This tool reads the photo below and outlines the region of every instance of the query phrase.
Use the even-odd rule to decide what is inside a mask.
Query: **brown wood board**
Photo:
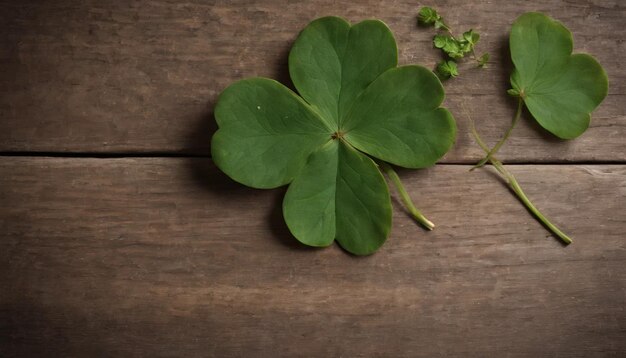
[[[536,205],[573,236],[575,243],[565,248],[539,225],[494,175],[491,168],[469,173],[467,165],[442,165],[428,170],[400,172],[412,197],[438,227],[428,233],[411,220],[394,199],[394,225],[389,241],[375,255],[359,258],[347,254],[335,245],[325,249],[309,249],[298,243],[287,231],[279,211],[284,190],[255,190],[233,183],[204,158],[143,158],[121,159],[7,157],[0,159],[0,346],[4,355],[33,356],[303,356],[423,357],[444,356],[517,357],[540,356],[597,357],[626,355],[625,304],[626,260],[624,229],[626,222],[626,165],[513,165],[509,166]]]
[[[180,153],[198,155],[210,155],[210,136],[216,130],[212,112],[218,94],[232,81],[251,76],[268,76],[290,85],[286,63],[288,52],[299,31],[312,19],[326,15],[343,16],[354,22],[369,18],[380,18],[389,24],[397,39],[401,64],[418,63],[432,68],[440,58],[440,52],[432,48],[433,29],[417,28],[416,17],[420,4],[412,1],[358,1],[349,3],[334,1],[161,1],[64,1],[49,2],[35,1],[3,1],[0,15],[0,152]],[[625,161],[626,157],[625,125],[626,79],[622,56],[626,53],[625,34],[626,3],[618,0],[576,1],[541,0],[520,2],[498,1],[447,1],[438,6],[457,33],[474,27],[482,36],[477,51],[492,53],[492,63],[484,70],[472,69],[470,64],[462,65],[462,77],[446,84],[448,97],[446,104],[455,115],[459,125],[458,145],[445,157],[444,162],[469,163],[480,158],[481,153],[469,135],[467,115],[463,109],[464,101],[486,141],[495,143],[509,124],[516,104],[505,95],[511,70],[507,42],[510,24],[524,11],[543,11],[556,17],[572,30],[575,40],[575,50],[594,54],[607,70],[610,80],[610,95],[593,116],[591,128],[578,140],[565,142],[554,139],[527,117],[522,121],[510,142],[501,152],[502,159],[513,162]]]
[[[622,63],[626,48],[626,3],[618,0],[445,1],[441,2],[385,1],[162,0],[125,2],[112,0],[0,1],[0,357],[56,356],[369,357],[626,357],[626,70]],[[252,76],[272,77],[291,87],[286,57],[299,31],[316,16],[339,15],[353,22],[378,17],[390,26],[398,43],[400,64],[418,63],[431,68],[442,58],[431,42],[434,31],[416,26],[416,13],[423,4],[438,8],[457,33],[473,28],[482,35],[476,50],[491,53],[491,64],[481,70],[462,63],[460,78],[446,82],[446,105],[456,117],[459,129],[456,144],[436,168],[399,172],[412,198],[437,227],[429,233],[410,220],[394,194],[394,223],[389,241],[374,255],[360,258],[349,255],[336,245],[322,250],[301,246],[286,229],[280,209],[284,190],[255,190],[233,183],[210,160],[210,138],[216,127],[212,112],[219,92],[235,80]],[[473,117],[484,140],[494,144],[509,126],[516,104],[505,93],[511,68],[507,43],[511,22],[525,11],[542,11],[562,21],[573,33],[575,51],[592,53],[606,69],[610,80],[609,96],[593,114],[590,130],[574,141],[560,141],[549,135],[525,114],[499,155],[517,177],[534,204],[575,240],[566,248],[529,214],[490,167],[469,173],[469,165],[483,156],[469,134],[468,116]]]

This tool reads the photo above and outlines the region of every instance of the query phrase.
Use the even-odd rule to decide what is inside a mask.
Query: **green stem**
[[[470,53],[472,58],[477,62],[480,63],[480,61],[476,55],[473,47],[472,45],[471,51]]]
[[[400,195],[402,201],[409,212],[415,220],[416,220],[429,230],[433,230],[435,226],[432,222],[425,217],[414,205],[409,195],[405,189],[399,177],[390,165],[382,161],[377,162],[387,176],[391,179]]]
[[[487,151],[487,155],[473,167],[469,170],[471,171],[484,165],[490,160],[492,156],[496,154],[509,137],[516,124],[521,116],[523,105],[523,98],[519,97],[517,109],[511,125],[508,129],[505,134],[501,139],[492,149]]]
[[[549,221],[534,205],[525,194],[513,175],[507,170],[504,167],[495,157],[491,157],[490,162],[497,168],[499,172],[503,174],[507,180],[510,187],[522,202],[528,209],[534,215],[547,227],[566,244],[572,243],[572,239],[564,233],[556,226]]]
[[[506,179],[507,183],[511,189],[533,215],[566,244],[572,243],[572,239],[564,233],[555,225],[550,222],[533,204],[526,195],[513,175],[509,172],[497,158],[492,154],[488,160],[501,175]],[[487,153],[491,152],[477,132],[473,121],[470,116],[471,131],[474,137],[479,146]]]

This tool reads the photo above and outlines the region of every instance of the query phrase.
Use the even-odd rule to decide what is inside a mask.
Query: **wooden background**
[[[210,138],[215,129],[212,112],[217,94],[231,82],[247,76],[269,76],[290,85],[286,66],[287,54],[299,30],[317,16],[340,15],[354,22],[373,17],[386,21],[397,37],[401,64],[418,63],[432,68],[441,56],[431,46],[432,30],[415,26],[415,16],[422,3],[411,1],[138,0],[74,0],[42,1],[0,1],[0,356],[31,356],[400,357],[622,357],[626,355],[626,73],[623,63],[626,47],[626,5],[622,0],[438,1],[436,5],[457,32],[473,28],[483,35],[477,49],[492,53],[492,63],[484,71],[462,66],[462,77],[446,83],[446,105],[457,117],[459,132],[456,147],[433,169],[400,172],[418,206],[439,226],[429,233],[410,220],[395,199],[394,224],[389,242],[377,253],[364,259],[348,255],[336,246],[320,250],[303,247],[288,233],[279,208],[284,190],[253,190],[234,183],[215,168],[210,159]],[[468,169],[482,154],[470,138],[464,107],[474,117],[485,140],[494,144],[510,122],[515,106],[505,93],[511,68],[507,47],[508,29],[518,15],[531,10],[543,11],[561,20],[574,32],[575,50],[593,53],[609,72],[610,94],[593,115],[591,128],[576,141],[558,141],[525,116],[500,155],[539,208],[574,238],[574,244],[564,247],[531,217],[489,167],[469,174]]]

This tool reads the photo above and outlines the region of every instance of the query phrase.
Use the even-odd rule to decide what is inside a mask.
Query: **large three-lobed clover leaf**
[[[543,14],[530,12],[522,15],[513,24],[510,36],[510,45],[511,55],[515,68],[511,76],[511,81],[514,94],[521,96],[530,112],[542,127],[562,139],[571,139],[579,136],[588,128],[590,121],[590,114],[602,101],[608,93],[608,80],[605,71],[593,57],[587,54],[572,54],[573,44],[571,32],[559,22]]]
[[[388,187],[376,163],[370,156],[402,167],[419,168],[431,166],[448,151],[454,142],[456,127],[452,115],[445,109],[439,107],[444,97],[443,86],[432,72],[420,66],[397,67],[397,49],[393,35],[383,22],[369,19],[352,26],[342,18],[324,17],[311,22],[300,34],[289,55],[289,71],[299,96],[278,82],[263,78],[245,79],[230,85],[220,96],[214,113],[219,127],[212,140],[212,155],[217,166],[237,182],[256,188],[273,188],[291,183],[283,201],[283,214],[290,231],[301,243],[319,247],[328,246],[336,239],[343,248],[354,254],[363,255],[373,253],[384,243],[390,231],[392,214]]]

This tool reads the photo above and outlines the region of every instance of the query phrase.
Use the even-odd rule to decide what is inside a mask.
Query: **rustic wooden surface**
[[[375,255],[364,258],[351,257],[336,246],[324,250],[304,248],[291,238],[282,220],[279,207],[284,190],[262,191],[236,185],[213,167],[209,159],[161,158],[108,159],[8,158],[0,162],[0,225],[3,235],[0,252],[2,293],[1,332],[9,355],[134,356],[317,356],[471,356],[518,357],[551,356],[584,357],[626,354],[625,312],[626,250],[624,239],[626,216],[622,199],[626,193],[626,165],[510,166],[539,206],[573,235],[576,243],[565,248],[548,234],[487,170],[468,174],[466,165],[449,165],[403,175],[414,198],[439,226],[432,232],[424,232],[396,206],[391,240]]]
[[[415,27],[415,14],[422,4],[411,1],[215,1],[137,0],[130,2],[110,0],[0,1],[0,357],[71,356],[360,357],[626,357],[626,70],[622,63],[626,48],[626,3],[619,0],[443,1],[436,4],[458,32],[473,27],[482,34],[479,50],[491,52],[493,63],[485,70],[462,68],[462,77],[446,83],[446,104],[458,119],[458,143],[437,168],[399,172],[417,205],[439,226],[429,233],[414,224],[394,200],[394,225],[389,241],[377,254],[363,258],[352,257],[336,246],[320,250],[303,247],[288,233],[279,210],[284,190],[253,190],[234,183],[215,168],[209,156],[210,137],[216,127],[211,113],[218,93],[231,82],[247,76],[269,76],[289,85],[285,58],[299,30],[316,16],[341,15],[352,21],[375,17],[387,22],[397,37],[401,63],[418,63],[431,67],[440,59],[429,43],[433,31]],[[521,184],[540,209],[574,238],[574,244],[564,247],[532,218],[490,168],[469,173],[467,169],[481,154],[469,136],[465,106],[487,142],[494,143],[509,124],[515,105],[505,95],[510,68],[506,45],[509,26],[520,13],[532,10],[544,11],[563,21],[574,33],[576,50],[592,53],[607,68],[611,93],[593,116],[591,129],[576,141],[556,141],[526,117],[500,152]]]
[[[268,76],[289,84],[286,62],[289,49],[298,32],[312,19],[329,14],[343,16],[354,22],[373,17],[386,21],[397,37],[401,64],[418,63],[432,68],[441,56],[432,46],[433,30],[416,27],[416,14],[420,5],[413,1],[360,1],[347,3],[333,0],[299,1],[176,1],[166,0],[125,2],[116,0],[2,1],[0,16],[0,111],[0,151],[163,152],[209,155],[210,135],[216,129],[211,112],[217,96],[231,81],[250,76]],[[590,130],[576,141],[566,142],[553,139],[530,120],[524,120],[500,155],[504,159],[521,162],[594,160],[621,161],[626,159],[626,115],[623,104],[626,100],[626,73],[623,69],[623,57],[626,52],[626,3],[620,0],[572,1],[540,0],[512,3],[505,1],[459,1],[442,2],[439,7],[459,32],[474,27],[482,34],[479,51],[491,52],[493,64],[484,70],[464,69],[462,78],[447,84],[448,98],[446,103],[459,122],[458,144],[445,161],[470,163],[477,160],[481,153],[470,137],[462,105],[465,100],[487,141],[496,141],[509,124],[514,111],[514,104],[506,95],[510,70],[507,44],[510,25],[523,11],[544,10],[562,21],[574,32],[576,50],[592,53],[606,67],[611,83],[609,96],[595,114]]]

